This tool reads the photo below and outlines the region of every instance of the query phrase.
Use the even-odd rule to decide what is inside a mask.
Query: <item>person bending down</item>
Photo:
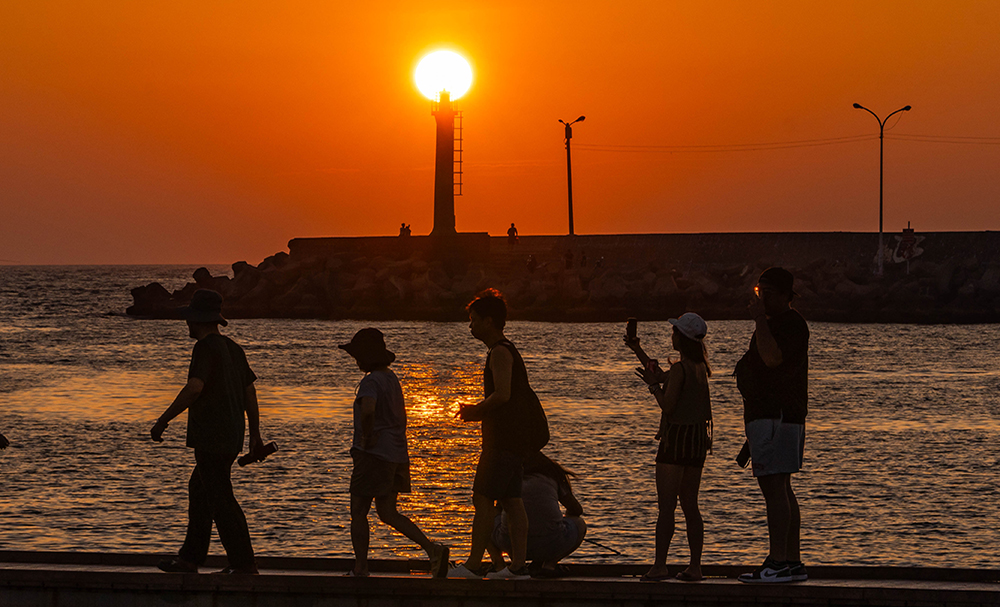
[[[575,551],[583,542],[587,529],[586,523],[582,517],[583,509],[573,492],[569,479],[573,474],[541,452],[536,452],[525,460],[523,469],[522,498],[528,518],[527,559],[533,561],[529,569],[534,577],[550,578],[564,576],[568,570],[558,562]],[[511,553],[511,545],[508,515],[503,511],[495,517],[492,540],[500,550]],[[560,506],[565,506],[565,516]]]

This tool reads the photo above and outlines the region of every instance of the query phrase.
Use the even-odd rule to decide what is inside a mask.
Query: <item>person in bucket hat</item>
[[[347,574],[356,578],[369,576],[367,557],[370,538],[368,516],[373,500],[379,519],[419,545],[429,555],[431,576],[444,577],[448,567],[449,547],[433,542],[407,517],[397,510],[398,493],[410,493],[410,470],[407,444],[405,403],[399,380],[389,366],[395,359],[395,354],[386,348],[383,334],[376,328],[365,328],[358,331],[350,342],[338,346],[354,358],[360,369],[366,373],[358,385],[354,407],[354,434],[350,452],[354,465],[350,482],[351,537],[355,555],[355,565]]]
[[[256,574],[257,570],[246,517],[234,495],[230,476],[232,465],[242,449],[244,438],[244,414],[249,427],[249,451],[257,454],[263,446],[260,430],[258,402],[254,385],[256,376],[249,366],[243,349],[231,339],[220,334],[219,327],[229,325],[221,313],[223,297],[213,290],[200,289],[194,293],[190,305],[178,310],[179,316],[187,321],[190,337],[196,340],[190,364],[187,383],[149,431],[153,440],[160,443],[170,421],[187,409],[188,415],[186,446],[193,449],[196,463],[189,484],[189,517],[185,541],[175,558],[162,560],[157,567],[166,572],[196,573],[207,557],[214,523],[227,554],[229,565],[221,573]]]

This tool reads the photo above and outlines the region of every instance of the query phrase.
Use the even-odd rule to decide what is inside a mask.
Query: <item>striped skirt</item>
[[[711,451],[712,438],[711,434],[711,421],[694,424],[674,424],[666,423],[661,435],[656,457],[657,463],[700,467],[704,465],[707,453]]]

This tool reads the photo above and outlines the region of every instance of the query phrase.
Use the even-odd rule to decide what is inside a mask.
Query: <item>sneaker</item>
[[[791,581],[804,581],[808,580],[808,574],[805,566],[801,560],[796,562],[789,562],[789,565]]]
[[[216,575],[260,575],[255,565],[240,567],[235,567],[230,565],[219,571],[212,573]]]
[[[790,569],[788,563],[779,563],[768,556],[760,567],[753,572],[741,574],[738,578],[740,582],[751,583],[779,583],[792,581]]]
[[[198,573],[198,565],[184,560],[179,558],[165,559],[161,560],[156,566],[162,571],[170,573]]]
[[[531,578],[528,567],[526,565],[517,570],[513,570],[508,567],[506,567],[500,571],[487,574],[487,579],[527,580]]]
[[[483,576],[475,572],[471,571],[463,564],[460,564],[447,571],[446,577],[452,579],[482,579]]]
[[[438,543],[434,543],[430,552],[430,572],[432,577],[439,578],[447,577],[449,568],[449,559],[450,550],[448,546]]]

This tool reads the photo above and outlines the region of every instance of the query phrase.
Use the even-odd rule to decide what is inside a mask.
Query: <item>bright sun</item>
[[[440,92],[448,91],[452,100],[456,100],[466,93],[472,84],[472,71],[468,62],[461,56],[451,51],[436,51],[424,57],[417,66],[414,77],[417,87],[424,96],[435,101],[439,99]]]

